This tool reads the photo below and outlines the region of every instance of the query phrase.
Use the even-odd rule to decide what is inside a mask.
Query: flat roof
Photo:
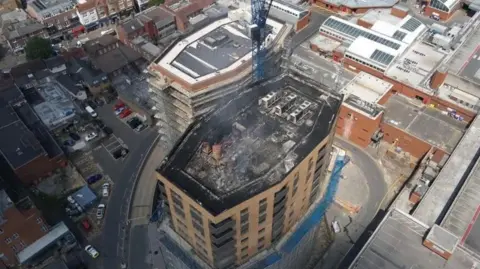
[[[40,95],[43,100],[39,100],[40,102],[36,103],[33,107],[36,112],[44,124],[50,128],[53,128],[63,123],[67,120],[73,118],[75,115],[75,106],[71,99],[58,83],[55,81],[51,81],[36,87],[36,90]]]
[[[430,79],[431,75],[447,55],[447,54],[428,45],[427,45],[421,41],[417,41],[400,57],[398,57],[385,73],[385,75],[398,81],[417,88],[420,88],[425,91],[430,91],[423,84]]]
[[[378,101],[394,86],[392,84],[365,72],[360,72],[357,76],[346,85],[339,93],[344,94],[344,100],[343,104],[369,117],[377,117],[383,109],[378,105]]]
[[[429,226],[419,221],[407,214],[395,208],[389,211],[363,248],[349,267],[350,269],[399,268],[417,269],[424,268],[465,269],[475,268],[478,264],[477,260],[460,248],[456,249],[450,259],[446,260],[423,245],[422,243]]]
[[[335,16],[331,16],[326,20],[324,21],[320,28],[320,32],[329,32],[331,31],[338,35],[341,35],[342,39],[351,43],[360,36],[398,51],[402,51],[406,49],[406,44],[393,38],[363,27],[349,21],[339,18]]]
[[[18,253],[17,256],[20,264],[24,263],[44,249],[52,244],[68,233],[69,231],[68,227],[63,223],[65,222],[60,222],[51,229],[50,232],[45,235]]]
[[[366,0],[362,1],[350,0],[324,0],[325,2],[339,7],[340,6],[345,6],[351,8],[366,8],[385,7],[389,7],[393,6],[397,4],[398,0]]]
[[[448,153],[452,152],[463,135],[463,132],[466,128],[466,123],[454,119],[434,108],[431,108],[420,103],[417,104],[409,98],[401,95],[392,95],[385,104],[385,113],[383,118],[384,122],[403,130],[428,143],[444,150]]]
[[[475,76],[478,67],[476,63],[479,54],[480,34],[480,22],[476,21],[471,27],[466,28],[467,33],[459,40],[462,42],[461,46],[456,49],[449,59],[446,65],[449,67],[449,71],[460,76],[466,76],[473,81],[480,82],[479,78]]]
[[[476,117],[472,122],[450,157],[417,207],[413,214],[416,218],[430,226],[437,222],[439,219],[443,218],[442,213],[454,194],[455,190],[459,189],[458,185],[461,181],[471,170],[473,165],[478,159],[478,153],[480,146],[480,139],[477,138],[480,136],[480,118]]]
[[[364,58],[361,60],[366,60],[366,62],[370,63],[382,68],[384,70],[388,67],[401,52],[400,50],[396,50],[377,42],[368,39],[362,36],[360,36],[355,39],[347,49],[346,53],[354,56]]]
[[[454,103],[458,106],[476,113],[480,108],[480,85],[473,82],[467,79],[448,73],[443,83],[439,88],[437,93],[439,97],[450,102]]]
[[[279,182],[322,141],[328,136],[341,102],[340,96],[328,97],[319,93],[318,89],[302,83],[289,77],[283,77],[252,87],[209,117],[201,120],[186,133],[164,161],[158,171],[161,175],[174,184],[212,213],[216,215],[264,191]],[[206,142],[214,152],[219,146],[221,158],[215,159],[213,155],[204,152]],[[267,108],[258,102],[269,96],[276,101]],[[292,114],[302,107],[303,114],[296,123],[292,122]],[[273,113],[277,106],[285,108],[280,117]]]
[[[234,21],[229,18],[225,18],[216,21],[189,36],[176,44],[157,64],[169,71],[190,84],[194,84],[231,70],[235,69],[251,58],[251,39],[247,36],[248,24],[241,21]],[[267,19],[267,24],[271,29],[272,39],[274,39],[283,26],[282,24],[269,19]]]
[[[380,33],[393,38],[407,44],[410,44],[416,40],[417,40],[420,35],[425,32],[427,28],[422,22],[415,18],[410,15],[408,15],[402,19],[398,21],[393,21],[393,19],[382,20],[382,19],[375,22],[371,28],[373,30]]]
[[[317,47],[322,51],[328,52],[332,52],[342,44],[338,41],[330,38],[326,36],[320,34],[316,34],[316,35],[311,38],[310,37],[309,43]]]

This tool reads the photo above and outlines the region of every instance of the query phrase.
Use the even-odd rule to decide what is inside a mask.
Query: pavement
[[[361,210],[354,216],[349,216],[345,210],[334,203],[327,212],[327,219],[330,221],[337,220],[342,228],[342,232],[335,235],[335,240],[319,264],[314,269],[321,269],[338,268],[339,264],[373,219],[377,213],[379,205],[387,191],[387,187],[384,178],[383,171],[375,159],[362,149],[341,138],[336,138],[334,144],[347,151],[351,158],[351,163],[358,168],[359,177],[366,180],[368,187],[368,200],[362,206]],[[350,175],[345,179],[341,179],[351,181],[355,180]]]
[[[136,133],[126,124],[118,119],[114,114],[111,103],[96,109],[100,119],[108,126],[112,129],[117,139],[126,145],[130,151],[126,158],[115,160],[107,151],[104,147],[96,147],[92,153],[95,160],[102,168],[105,174],[109,176],[114,183],[104,219],[104,228],[102,235],[93,240],[92,244],[100,251],[101,255],[99,261],[95,261],[88,259],[90,263],[90,268],[100,268],[111,269],[119,268],[124,257],[123,250],[123,241],[131,194],[134,188],[134,183],[146,153],[152,145],[158,134],[154,129],[148,128],[140,133]]]

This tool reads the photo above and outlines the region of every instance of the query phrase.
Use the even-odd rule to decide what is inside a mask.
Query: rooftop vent
[[[276,106],[275,107],[275,114],[279,116],[281,116],[292,107],[297,96],[296,94],[290,94],[285,98]]]
[[[271,92],[264,97],[259,100],[259,105],[263,105],[266,109],[267,108],[273,105],[276,101],[280,99],[280,94],[277,92]]]

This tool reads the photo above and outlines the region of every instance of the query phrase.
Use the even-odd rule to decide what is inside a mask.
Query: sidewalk
[[[157,180],[156,181],[155,171],[165,156],[166,150],[161,145],[161,143],[156,143],[144,166],[139,176],[130,210],[130,214],[129,218],[131,227],[138,225],[147,225],[149,218],[152,211],[153,203]]]

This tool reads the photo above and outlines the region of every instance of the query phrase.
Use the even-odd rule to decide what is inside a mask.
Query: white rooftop
[[[374,8],[376,7],[380,8],[391,7],[397,4],[398,0],[360,0],[362,1],[354,0],[328,0],[324,2],[326,2],[339,7],[341,6],[345,6],[351,8],[366,8],[370,7]]]
[[[192,74],[196,74],[196,72],[183,65],[177,61],[177,57],[188,47],[196,47],[200,39],[212,32],[218,28],[222,28],[230,33],[229,34],[238,36],[242,38],[249,38],[244,34],[230,25],[238,23],[230,18],[225,18],[216,21],[189,36],[176,44],[157,64],[189,84],[194,84],[211,78],[224,73],[234,70],[252,58],[252,53],[250,52],[238,59],[229,66],[223,69],[216,69],[210,64],[187,52],[188,55],[193,58],[201,64],[209,68],[215,69],[215,71],[202,76],[192,77]],[[267,23],[272,29],[271,39],[275,38],[282,28],[283,24],[277,22],[269,19],[267,19]],[[239,23],[238,27],[243,27]]]
[[[373,24],[378,21],[382,21],[390,23],[390,24],[395,25],[399,23],[399,22],[403,19],[398,17],[391,14],[391,8],[386,8],[381,9],[371,9],[366,12],[360,19],[371,24]]]
[[[344,95],[344,100],[349,100],[349,96],[355,96],[358,98],[350,98],[350,100],[360,100],[370,106],[376,106],[380,100],[394,85],[377,77],[362,71],[339,92]],[[348,102],[344,102],[343,105],[345,105],[352,109],[369,117],[373,116],[369,113],[367,113],[363,107],[358,107],[359,103],[351,104]]]
[[[310,44],[317,46],[320,50],[328,52],[334,51],[334,50],[342,44],[338,41],[327,37],[323,35],[317,34],[309,40]]]
[[[473,112],[477,112],[480,108],[480,85],[477,84],[466,79],[453,74],[448,74],[443,84],[440,86],[437,94],[441,98]]]
[[[417,41],[400,57],[391,65],[385,73],[387,76],[401,82],[416,88],[423,88],[423,82],[429,78],[433,72],[442,61],[447,54],[439,50],[437,50],[419,41]],[[429,91],[424,88],[423,90]]]
[[[369,63],[373,64],[380,67],[384,70],[392,63],[392,61],[406,49],[406,45],[401,45],[400,49],[396,50],[385,45],[371,40],[366,38],[362,36],[357,37],[347,49],[347,53],[358,56],[364,59]],[[387,55],[377,57],[376,51],[379,51]]]
[[[389,19],[391,20],[384,20],[381,18],[374,23],[371,29],[375,31],[403,42],[407,44],[410,44],[416,40],[420,35],[426,31],[426,26],[422,23],[416,19],[409,15],[408,14],[405,18],[397,20]],[[396,18],[395,16],[389,15],[391,16]],[[416,27],[409,27],[414,26]]]

